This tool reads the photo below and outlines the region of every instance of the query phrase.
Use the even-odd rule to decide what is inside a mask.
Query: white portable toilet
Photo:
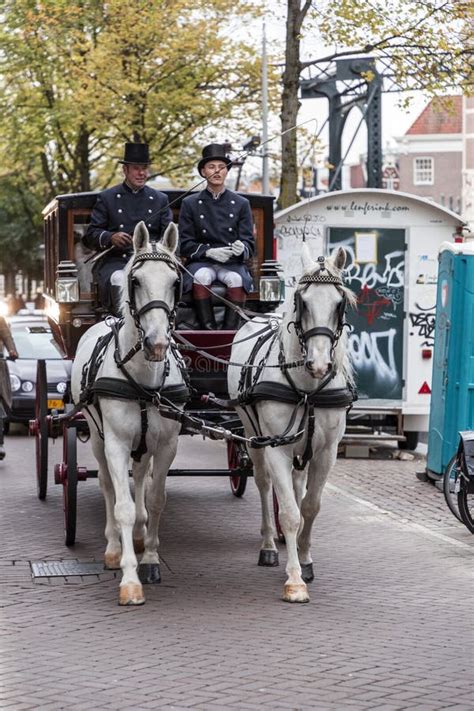
[[[419,431],[428,431],[434,334],[439,244],[461,233],[464,224],[459,215],[423,198],[396,191],[363,188],[328,193],[303,201],[275,214],[275,227],[278,243],[278,258],[284,269],[287,292],[294,287],[302,273],[300,255],[303,238],[307,242],[314,258],[343,245],[348,254],[347,283],[358,296],[358,309],[347,317],[353,328],[350,338],[351,355],[355,366],[359,398],[351,414],[351,419],[369,422],[374,431],[390,425],[395,437],[406,436],[400,443],[401,447],[416,448]]]

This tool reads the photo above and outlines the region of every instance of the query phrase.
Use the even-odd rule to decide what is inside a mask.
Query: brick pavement
[[[60,558],[99,559],[103,552],[103,511],[97,480],[79,484],[78,544],[70,551],[63,546],[61,491],[52,485],[46,503],[36,500],[32,440],[17,435],[8,437],[6,461],[0,464],[0,550],[1,588],[0,709],[225,709],[396,709],[466,711],[472,708],[472,625],[468,600],[473,597],[470,570],[472,537],[450,514],[439,491],[414,477],[421,461],[339,459],[327,490],[314,535],[315,580],[309,605],[293,606],[279,601],[285,568],[257,568],[259,540],[259,503],[253,481],[242,499],[235,499],[222,478],[170,479],[168,503],[162,526],[163,584],[147,589],[147,604],[140,608],[119,608],[116,603],[118,581],[111,572],[99,577],[31,581],[28,561]],[[185,441],[177,466],[185,466],[192,446],[193,458],[218,468],[224,453],[222,445]],[[57,442],[53,460],[61,453]]]

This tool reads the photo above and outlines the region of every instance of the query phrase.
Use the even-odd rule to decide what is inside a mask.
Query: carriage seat
[[[179,307],[177,311],[176,326],[177,330],[200,330],[200,325],[195,313],[193,302],[192,290],[182,296]],[[213,307],[216,324],[218,329],[222,328],[224,318],[225,306],[217,297],[213,296],[211,300]],[[227,288],[222,282],[216,281],[210,287],[211,291],[219,296],[225,297]]]

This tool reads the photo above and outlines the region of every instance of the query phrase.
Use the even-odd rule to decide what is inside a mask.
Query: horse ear
[[[307,243],[303,243],[302,246],[301,257],[303,269],[304,272],[307,272],[314,268],[315,264],[311,256],[309,248]]]
[[[149,242],[149,234],[148,230],[143,221],[140,221],[136,226],[134,230],[133,239],[133,244],[135,252],[137,252],[141,249],[147,246]]]
[[[344,267],[346,262],[347,256],[345,249],[343,247],[339,247],[332,255],[334,265],[338,270],[342,270]]]
[[[173,255],[177,249],[178,239],[178,229],[176,223],[170,222],[167,227],[161,241],[164,247],[165,246]]]

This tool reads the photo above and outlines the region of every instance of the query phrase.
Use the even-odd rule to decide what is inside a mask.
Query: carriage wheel
[[[229,470],[233,470],[240,469],[248,463],[243,456],[243,449],[233,441],[227,441],[227,448],[228,464]],[[244,493],[246,488],[248,476],[245,474],[238,475],[229,475],[231,491],[235,496],[240,498]]]
[[[277,534],[277,537],[280,542],[284,544],[286,541],[285,536],[281,527],[279,517],[279,505],[276,493],[272,488],[274,517]]]
[[[39,499],[42,500],[46,499],[48,476],[48,426],[47,417],[48,413],[47,398],[48,397],[46,363],[44,360],[37,360],[36,386],[35,409],[36,428],[35,435],[37,494]]]
[[[460,488],[458,494],[458,506],[462,521],[470,532],[474,534],[474,520],[471,511],[473,508],[473,495],[469,490],[469,482],[462,475],[460,483]]]
[[[77,504],[77,484],[78,478],[77,473],[77,437],[76,428],[72,427],[66,427],[63,436],[64,462],[66,466],[66,476],[63,481],[63,502],[64,512],[65,542],[66,546],[71,546],[75,544],[76,530]]]
[[[443,491],[447,505],[454,516],[462,523],[462,519],[458,509],[458,498],[459,476],[460,472],[458,464],[457,454],[455,454],[449,462],[443,476]]]

